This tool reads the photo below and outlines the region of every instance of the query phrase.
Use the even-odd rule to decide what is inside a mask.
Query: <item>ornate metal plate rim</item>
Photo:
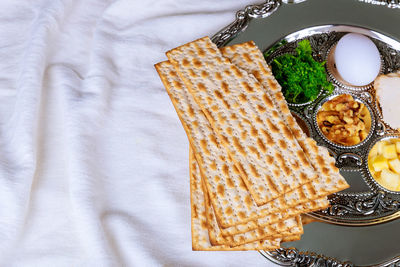
[[[258,251],[261,255],[270,261],[276,264],[283,266],[316,266],[339,267],[351,267],[355,265],[350,262],[346,261],[341,261],[335,258],[329,257],[311,252],[308,251],[304,252],[300,251],[295,248],[285,248],[272,251]],[[400,255],[393,258],[378,264],[363,266],[364,267],[382,267],[391,266],[395,267],[400,261]]]
[[[236,15],[236,20],[213,36],[212,39],[219,47],[225,44],[246,28],[250,20],[255,17],[267,17],[278,9],[282,2],[281,0],[268,0],[261,4],[248,6],[243,10],[238,11]],[[312,252],[300,252],[295,249],[282,249],[274,251],[275,255],[280,253],[287,253],[291,251],[294,252],[291,257],[287,258],[285,262],[284,258],[280,260],[275,257],[270,252],[260,251],[260,252],[264,257],[277,264],[285,266],[290,266],[294,265],[299,266],[308,266],[312,265],[321,266],[333,266],[342,267],[353,266],[353,264],[346,262],[341,262],[335,259],[326,257],[322,255],[317,255]],[[385,5],[390,8],[400,8],[400,0],[357,0],[359,1],[375,5]],[[398,264],[400,261],[400,256],[399,256],[392,259],[370,267],[381,266],[386,266]],[[285,4],[300,2],[304,0],[298,1],[290,1],[284,1]]]

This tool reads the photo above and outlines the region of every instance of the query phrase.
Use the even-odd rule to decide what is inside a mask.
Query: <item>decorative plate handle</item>
[[[277,10],[282,4],[282,2],[285,4],[295,4],[303,2],[308,0],[268,0],[263,3],[255,5],[249,5],[244,9],[237,12],[235,21],[230,24],[224,28],[212,37],[212,41],[219,47],[223,46],[230,40],[240,32],[246,28],[251,18],[264,18],[269,16]],[[390,8],[400,8],[400,0],[356,0],[358,1],[376,5],[385,5]]]
[[[212,41],[219,47],[224,46],[229,40],[235,36],[241,31],[245,29],[249,22],[251,18],[262,18],[267,17],[276,11],[282,3],[281,0],[266,0],[263,4],[253,5],[248,5],[245,9],[241,10],[236,13],[236,20],[232,23],[220,31],[212,37]]]

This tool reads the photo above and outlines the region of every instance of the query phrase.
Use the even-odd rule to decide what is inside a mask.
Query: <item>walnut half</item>
[[[367,107],[362,103],[355,101],[351,95],[345,94],[336,97],[324,103],[317,114],[317,123],[322,133],[330,140],[335,143],[347,146],[355,145],[365,140],[371,128],[371,116]]]

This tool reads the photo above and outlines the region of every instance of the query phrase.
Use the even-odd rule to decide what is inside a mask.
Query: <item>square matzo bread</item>
[[[167,56],[177,71],[197,103],[201,108],[211,124],[214,131],[220,137],[221,143],[227,150],[257,204],[262,205],[316,178],[316,174],[302,149],[286,125],[281,119],[269,95],[265,93],[263,87],[253,76],[238,68],[222,55],[209,38],[203,38],[167,52]]]
[[[259,225],[254,229],[249,229],[241,233],[230,235],[223,235],[221,229],[218,225],[212,206],[210,203],[207,190],[205,185],[203,182],[203,190],[205,202],[205,208],[208,227],[209,225],[209,233],[211,244],[216,245],[224,245],[237,246],[259,240],[264,240],[268,239],[281,238],[294,235],[298,236],[304,233],[300,216],[290,217],[272,224],[262,225],[264,226]],[[204,177],[202,177],[202,181],[204,181]]]
[[[291,215],[302,213],[301,208],[297,204],[306,202],[307,210],[303,212],[311,211],[313,206],[317,209],[321,208],[321,201],[313,202],[307,202],[311,199],[316,199],[323,196],[309,186],[305,185],[300,189],[296,190],[289,199],[284,196],[257,208],[241,179],[239,173],[230,160],[224,160],[229,158],[225,151],[219,145],[218,137],[214,135],[212,129],[204,115],[185,88],[170,62],[163,62],[155,65],[163,81],[180,118],[189,138],[189,140],[196,151],[199,164],[205,175],[208,189],[211,194],[211,199],[219,225],[223,228],[244,223],[282,210],[286,211],[287,204],[294,204],[290,206],[297,207],[298,213],[292,213]],[[231,229],[230,234],[234,234],[236,232]],[[230,195],[230,199],[226,198]]]
[[[194,250],[204,250],[208,251],[221,250],[271,250],[279,248],[280,242],[279,238],[272,240],[262,240],[235,247],[231,247],[228,245],[221,245],[213,246],[210,241],[209,236],[208,227],[204,204],[205,204],[204,194],[202,190],[202,185],[199,168],[192,152],[190,152],[190,178],[191,214],[192,248]],[[286,240],[300,238],[297,236],[290,236],[285,238]]]
[[[242,180],[239,172],[231,160],[225,149],[220,144],[220,140],[215,134],[210,124],[200,108],[196,103],[191,95],[187,90],[170,62],[167,61],[156,64],[156,68],[164,84],[178,115],[187,134],[191,145],[195,153],[200,169],[204,173],[205,180],[219,225],[226,227],[242,223],[261,217],[266,214],[274,213],[286,208],[284,199],[279,199],[270,202],[263,206],[262,210],[258,207],[251,196]]]

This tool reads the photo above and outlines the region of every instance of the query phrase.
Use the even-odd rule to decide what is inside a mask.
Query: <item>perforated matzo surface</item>
[[[210,241],[204,203],[205,204],[204,194],[202,190],[202,187],[199,168],[191,151],[190,153],[190,181],[191,203],[191,214],[192,248],[194,250],[271,250],[279,248],[279,238],[272,240],[262,240],[231,248],[229,245],[221,245],[213,246]],[[286,240],[300,238],[297,236],[291,236],[289,237],[285,237]]]
[[[275,108],[271,99],[257,80],[246,72],[239,69],[228,60],[222,56],[214,44],[207,38],[203,38],[196,41],[174,49],[166,53],[169,59],[179,73],[186,86],[209,120],[230,155],[234,161],[253,197],[259,206],[315,178],[316,174],[301,148],[288,128],[279,118],[279,113]]]
[[[289,110],[287,104],[281,91],[281,87],[274,77],[261,52],[251,40],[250,42],[222,48],[221,51],[223,55],[231,60],[235,64],[249,73],[253,74],[258,81],[262,84],[272,100],[281,115],[283,120],[301,146],[318,175],[318,179],[311,181],[313,189],[323,194],[330,194],[350,187],[339,172],[338,168],[336,168],[334,159],[330,156],[326,148],[317,146],[314,140],[307,137],[296,122]]]

